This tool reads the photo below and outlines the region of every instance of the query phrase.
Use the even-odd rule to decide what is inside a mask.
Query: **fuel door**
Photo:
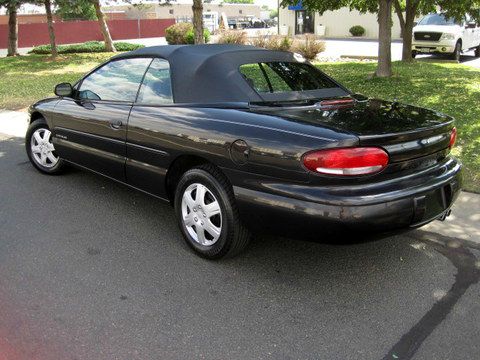
[[[239,139],[235,141],[234,141],[230,147],[230,156],[233,162],[238,165],[245,165],[248,161],[250,153],[250,149],[248,145],[244,140]]]

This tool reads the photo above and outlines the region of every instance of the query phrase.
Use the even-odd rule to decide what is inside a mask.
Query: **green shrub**
[[[57,46],[59,54],[78,53],[87,53],[104,52],[106,51],[104,42],[96,41],[91,41],[79,44],[61,45]],[[117,51],[130,51],[138,49],[144,47],[144,45],[128,43],[126,42],[115,42],[115,47]],[[41,45],[33,48],[29,53],[36,54],[51,54],[51,45]]]
[[[319,53],[325,51],[326,45],[324,41],[320,41],[316,39],[315,35],[311,34],[303,35],[303,38],[297,39],[294,43],[292,47],[292,51],[301,54],[305,59],[310,60],[314,60]]]
[[[187,32],[185,36],[185,40],[187,44],[193,44],[195,43],[195,39],[193,27],[192,28],[192,29]],[[208,43],[210,39],[210,32],[208,29],[204,29],[204,39],[205,43]]]
[[[194,44],[194,32],[193,25],[189,23],[177,23],[170,26],[165,30],[166,34],[166,41],[171,45]],[[204,29],[204,37],[205,43],[208,43],[210,39],[210,33],[208,29]]]
[[[283,51],[290,51],[292,44],[292,40],[290,37],[286,36],[276,35],[277,36],[272,36],[268,38],[266,42],[265,47],[270,50]]]
[[[170,45],[174,45],[187,44],[186,35],[190,30],[193,30],[193,25],[189,23],[176,23],[166,28],[165,32],[166,34],[166,40]]]
[[[232,44],[245,45],[247,42],[247,33],[243,31],[237,30],[225,30],[221,32],[218,39],[218,43],[221,44]]]
[[[359,37],[364,35],[366,31],[362,26],[358,25],[351,27],[349,30],[352,36]]]

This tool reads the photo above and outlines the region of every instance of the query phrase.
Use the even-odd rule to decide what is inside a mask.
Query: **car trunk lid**
[[[453,118],[435,111],[419,107],[392,102],[355,96],[352,103],[335,101],[346,100],[350,98],[336,99],[326,99],[313,105],[303,106],[281,106],[259,107],[253,111],[274,114],[283,118],[310,126],[320,126],[355,135],[359,140],[359,146],[376,146],[384,148],[390,154],[390,162],[398,162],[417,158],[438,152],[448,148],[450,140],[450,134],[453,127]]]

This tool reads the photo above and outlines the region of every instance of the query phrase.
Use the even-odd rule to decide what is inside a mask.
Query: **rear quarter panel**
[[[129,119],[127,138],[127,144],[140,145],[153,150],[151,157],[140,160],[151,164],[151,171],[160,174],[168,172],[168,168],[176,158],[182,155],[193,155],[201,157],[222,168],[233,185],[248,187],[253,185],[259,177],[273,178],[288,182],[309,182],[309,176],[301,162],[302,155],[307,151],[341,145],[348,146],[358,143],[358,138],[348,134],[284,120],[276,116],[251,113],[246,109],[220,109],[216,108],[168,106],[164,107],[144,106],[134,106]],[[234,161],[240,154],[235,154],[232,145],[237,140],[244,140],[248,146],[248,156],[245,161]],[[127,159],[136,153],[129,151],[127,145]]]

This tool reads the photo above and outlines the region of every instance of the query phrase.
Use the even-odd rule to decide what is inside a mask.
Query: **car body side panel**
[[[55,113],[55,108],[60,99],[56,97],[54,98],[49,98],[41,100],[30,106],[28,111],[30,115],[29,120],[30,123],[35,120],[39,115],[44,118],[50,128],[53,128],[52,122],[52,118]]]
[[[343,144],[346,146],[358,143],[358,139],[352,135],[311,126],[311,130],[307,129],[308,125],[303,125],[270,116],[254,114],[244,110],[210,108],[138,106],[134,105],[128,123],[126,175],[128,183],[165,198],[165,176],[171,163],[181,155],[194,155],[205,159],[222,168],[241,169],[247,177],[253,174],[263,177],[278,178],[288,182],[307,182],[309,177],[301,162],[301,157],[306,151]],[[247,146],[240,149],[232,145],[240,140]],[[230,179],[233,184],[241,179]]]
[[[56,105],[55,112],[51,118],[54,145],[60,157],[106,175],[117,180],[124,181],[125,177],[124,169],[126,149],[125,150],[126,128],[131,104],[100,101],[76,101],[69,99],[63,99]],[[113,125],[118,126],[118,128],[111,127]]]

